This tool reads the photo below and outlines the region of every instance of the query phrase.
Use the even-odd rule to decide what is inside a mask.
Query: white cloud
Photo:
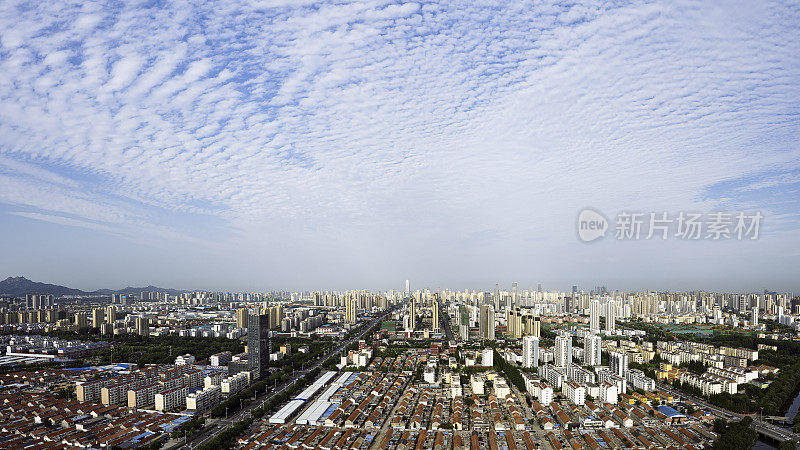
[[[433,252],[422,270],[436,271],[447,256],[478,260],[511,254],[514,260],[497,266],[497,271],[542,264],[532,254],[549,254],[576,242],[570,226],[576,210],[589,205],[608,211],[631,207],[670,210],[713,207],[715,200],[703,195],[711,185],[783,167],[785,171],[800,166],[800,153],[793,139],[798,130],[797,101],[800,96],[796,4],[778,2],[737,12],[717,5],[684,2],[615,6],[597,2],[462,4],[375,1],[371,2],[227,2],[151,8],[132,3],[105,10],[87,10],[60,2],[24,9],[8,4],[0,7],[0,156],[14,176],[0,178],[15,194],[0,194],[0,201],[108,223],[120,228],[149,224],[153,234],[197,235],[196,213],[224,223],[206,240],[238,243],[267,252],[293,241],[292,253],[307,258],[322,246],[330,251],[406,255],[384,272],[413,270],[412,255]],[[46,171],[34,172],[31,163],[77,173],[75,180]],[[490,229],[493,241],[469,247]],[[466,278],[485,269],[471,263]]]

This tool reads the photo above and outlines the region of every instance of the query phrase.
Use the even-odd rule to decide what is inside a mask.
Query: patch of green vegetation
[[[714,423],[714,429],[720,436],[714,443],[712,448],[718,450],[733,450],[748,449],[754,444],[758,437],[758,433],[750,428],[752,421],[752,417],[746,417],[738,422],[727,422],[723,419],[717,419]]]

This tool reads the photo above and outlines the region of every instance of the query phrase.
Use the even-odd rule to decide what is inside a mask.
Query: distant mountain
[[[47,294],[56,296],[69,295],[87,295],[87,293],[78,289],[74,289],[63,286],[32,281],[20,276],[16,277],[10,277],[0,282],[0,295],[13,295],[17,296],[27,294]]]
[[[20,276],[16,277],[10,277],[0,282],[0,295],[9,295],[18,296],[28,294],[47,294],[57,296],[84,295],[108,295],[115,294],[130,295],[139,294],[142,292],[166,292],[171,295],[176,295],[186,291],[156,287],[151,285],[146,287],[128,287],[118,290],[104,289],[88,292],[63,286],[32,281]]]

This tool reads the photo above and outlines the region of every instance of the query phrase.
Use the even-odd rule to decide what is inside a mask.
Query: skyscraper
[[[416,323],[416,305],[415,300],[412,296],[409,300],[409,325],[407,331],[414,331]]]
[[[530,335],[523,337],[523,366],[527,368],[538,367],[539,351],[539,338]]]
[[[440,323],[439,299],[435,298],[433,302],[432,313],[432,328],[434,333],[441,332]]]
[[[585,335],[584,342],[584,365],[597,366],[601,364],[601,356],[602,340],[600,336],[593,334]]]
[[[615,308],[616,304],[615,300],[611,299],[606,303],[605,330],[607,335],[611,335],[615,334],[616,327],[615,326]]]
[[[569,333],[563,332],[555,337],[554,358],[556,367],[569,367],[572,363],[572,337]]]
[[[254,379],[258,379],[267,374],[271,349],[270,347],[269,328],[269,316],[265,314],[250,314],[248,318],[247,328],[248,332],[247,338],[248,346],[248,363]]]
[[[462,340],[469,340],[469,313],[465,305],[459,305],[459,338]]]
[[[751,323],[753,327],[758,326],[758,307],[753,307],[751,313]]]
[[[599,319],[600,313],[600,304],[599,299],[591,299],[590,306],[590,329],[592,332],[596,332],[600,331]]]
[[[79,330],[80,329],[87,328],[88,326],[87,321],[87,317],[86,313],[82,312],[79,312],[75,314],[75,324]]]
[[[357,322],[357,298],[350,298],[345,300],[346,304],[346,310],[345,321],[352,324]]]
[[[112,305],[110,305],[105,308],[105,321],[112,324],[116,321],[116,307]]]
[[[517,281],[512,283],[511,303],[511,307],[513,307],[517,306],[518,299],[517,296],[518,285]]]
[[[237,311],[237,328],[248,328],[248,320],[249,312],[247,308],[238,308]]]
[[[479,331],[481,339],[491,340],[495,340],[495,313],[492,305],[481,305],[480,309],[479,324]]]
[[[610,368],[612,372],[616,375],[621,377],[625,377],[628,369],[629,357],[627,353],[623,351],[621,352],[611,352],[610,357]]]
[[[103,308],[94,308],[92,315],[92,326],[99,329],[104,321],[105,312]]]
[[[136,330],[138,335],[143,336],[149,336],[149,319],[146,317],[137,317],[135,322],[136,324]]]
[[[408,280],[405,280],[405,290],[404,292],[405,296],[409,296],[411,291],[410,290],[410,280],[406,279]]]

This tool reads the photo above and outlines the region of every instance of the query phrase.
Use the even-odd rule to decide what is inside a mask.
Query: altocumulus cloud
[[[753,264],[797,246],[796,217],[781,209],[774,190],[759,198],[759,188],[798,185],[800,113],[799,6],[796,2],[740,2],[736,5],[707,2],[390,2],[386,1],[174,2],[6,2],[0,4],[0,199],[15,216],[107,233],[128,241],[184,239],[225,254],[247,246],[248,251],[287,255],[284,268],[266,264],[270,283],[316,276],[322,281],[384,282],[408,275],[457,283],[490,282],[504,273],[533,275],[565,283],[576,278],[612,277],[626,266],[576,266],[573,260],[596,261],[613,251],[628,254],[614,261],[634,261],[653,249],[578,246],[571,226],[576,210],[589,204],[610,213],[622,209],[663,210],[759,207],[782,221],[780,231],[747,250]],[[689,251],[677,245],[658,250],[667,266]],[[727,246],[708,255],[722,263],[742,250]],[[634,283],[652,278],[633,266]],[[736,192],[757,192],[738,202]],[[323,266],[333,262],[342,267],[328,272]],[[687,272],[702,261],[688,261]]]

